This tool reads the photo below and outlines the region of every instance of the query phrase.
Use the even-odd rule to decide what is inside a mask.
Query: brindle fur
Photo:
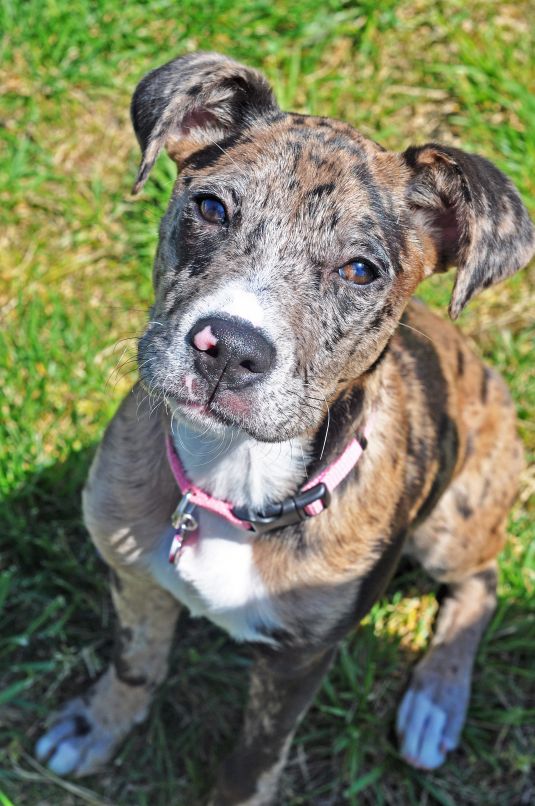
[[[503,381],[474,355],[455,328],[409,299],[420,280],[455,263],[459,269],[450,310],[455,317],[473,294],[524,265],[533,253],[533,229],[513,185],[483,158],[433,144],[398,154],[387,152],[340,121],[281,113],[263,76],[217,54],[196,54],[174,61],[143,78],[133,98],[132,117],[144,155],[135,189],[141,188],[160,150],[165,146],[181,168],[162,226],[154,270],[155,304],[139,349],[141,378],[145,388],[184,402],[186,365],[178,347],[183,317],[207,290],[246,278],[277,323],[277,346],[286,356],[267,395],[250,386],[237,397],[223,387],[210,404],[221,422],[241,427],[258,440],[273,443],[306,433],[311,445],[309,477],[335,458],[354,433],[373,417],[373,431],[362,460],[333,496],[331,507],[321,516],[254,541],[254,561],[270,598],[276,602],[282,627],[269,635],[275,646],[257,645],[248,706],[238,747],[219,773],[213,804],[269,804],[275,799],[277,783],[295,728],[313,698],[342,635],[364,615],[384,589],[403,551],[416,559],[433,578],[449,586],[430,651],[416,669],[397,722],[404,757],[418,764],[414,738],[407,726],[414,698],[421,694],[447,714],[443,754],[457,744],[468,704],[471,671],[479,639],[495,605],[496,557],[505,540],[505,523],[522,461],[512,404]],[[114,573],[112,591],[120,628],[113,664],[88,695],[67,705],[59,719],[72,718],[71,734],[82,740],[91,730],[102,737],[75,773],[86,774],[108,759],[129,728],[146,713],[154,687],[162,680],[179,604],[155,584],[147,559],[165,531],[179,495],[165,458],[164,441],[170,416],[152,416],[144,387],[136,385],[107,429],[84,493],[84,514],[92,539]],[[333,280],[333,270],[366,249],[382,267],[378,280],[370,286],[355,289]],[[230,221],[225,233],[214,234],[191,215],[191,195],[215,191],[228,205]],[[209,393],[202,379],[194,378],[191,393],[201,399]],[[285,493],[292,494],[303,479],[297,478]]]

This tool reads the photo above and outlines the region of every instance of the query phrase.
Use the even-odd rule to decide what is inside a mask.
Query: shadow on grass
[[[29,478],[24,487],[1,505],[0,645],[0,787],[14,803],[36,806],[49,797],[54,804],[91,803],[132,804],[203,804],[219,763],[229,750],[238,730],[247,688],[248,652],[206,621],[181,617],[168,680],[159,692],[147,722],[131,735],[114,761],[98,776],[66,785],[33,766],[28,755],[47,715],[65,699],[80,692],[104,669],[110,653],[113,618],[105,566],[96,555],[81,520],[80,494],[94,450],[91,446]],[[283,780],[281,804],[343,804],[498,803],[503,794],[511,804],[529,802],[530,731],[529,682],[525,673],[534,642],[532,621],[525,602],[502,603],[480,653],[476,672],[473,703],[463,745],[444,769],[429,776],[410,769],[398,760],[393,733],[394,711],[414,661],[414,649],[400,646],[400,633],[388,628],[393,606],[381,601],[368,619],[343,642],[337,661],[297,735]],[[437,588],[405,566],[392,582],[387,595],[397,602]]]

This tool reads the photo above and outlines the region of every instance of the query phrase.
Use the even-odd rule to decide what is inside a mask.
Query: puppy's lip
[[[211,412],[207,406],[208,405],[187,401],[178,401],[180,406],[181,405],[185,407],[208,414]]]
[[[231,410],[227,410],[225,406],[221,407],[208,403],[199,403],[195,401],[181,399],[177,397],[168,397],[167,402],[171,409],[198,426],[201,425],[204,427],[210,426],[215,429],[233,427],[231,428],[242,430],[243,428],[242,424],[238,423],[236,417]]]
[[[173,412],[190,421],[192,425],[201,426],[205,429],[210,428],[217,430],[231,425],[237,427],[234,422],[230,422],[218,414],[207,404],[172,397],[167,399],[168,404]]]
[[[235,415],[247,415],[250,411],[250,404],[241,400],[240,396],[223,389],[216,400],[209,400],[204,403],[186,398],[176,397],[172,397],[168,398],[168,402],[173,406],[200,413],[218,421],[225,420],[228,418],[234,419]]]
[[[195,401],[184,400],[172,397],[168,399],[168,403],[174,408],[179,408],[183,410],[195,412],[208,416],[212,418],[214,417],[207,404],[195,402]]]

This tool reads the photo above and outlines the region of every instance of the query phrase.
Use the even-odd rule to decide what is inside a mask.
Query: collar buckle
[[[175,534],[172,541],[169,554],[169,564],[176,564],[181,555],[187,532],[194,532],[198,527],[198,522],[193,514],[196,506],[191,500],[191,491],[186,491],[183,495],[176,509],[171,518],[172,524],[175,530]]]
[[[263,512],[258,512],[246,506],[234,507],[233,512],[234,516],[249,523],[252,531],[259,535],[307,520],[311,516],[306,513],[305,507],[320,500],[325,510],[329,506],[331,499],[330,491],[322,481],[309,489],[300,492],[294,496],[290,496],[279,503],[268,505]]]
[[[180,532],[189,531],[193,531],[199,527],[196,519],[193,515],[196,505],[191,500],[191,491],[186,491],[183,495],[177,507],[172,516],[171,521],[174,528]]]

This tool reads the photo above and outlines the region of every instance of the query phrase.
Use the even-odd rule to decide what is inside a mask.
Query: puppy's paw
[[[49,729],[38,741],[35,748],[35,755],[39,761],[46,764],[51,771],[60,776],[71,775],[82,776],[94,773],[111,758],[124,735],[97,723],[82,698],[77,698],[69,703],[51,719]]]
[[[444,763],[447,753],[458,746],[467,711],[470,690],[468,682],[446,680],[437,673],[426,674],[423,670],[415,673],[414,678],[404,696],[397,714],[396,728],[400,743],[400,751],[403,758],[414,767],[421,769],[434,770]]]

